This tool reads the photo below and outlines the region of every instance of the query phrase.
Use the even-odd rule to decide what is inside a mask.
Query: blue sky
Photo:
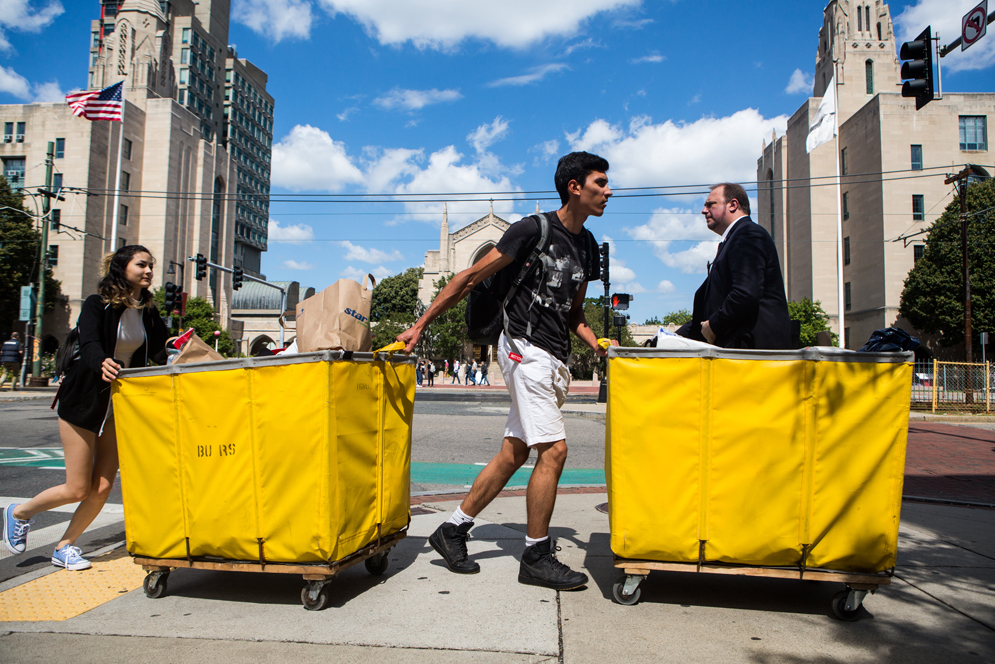
[[[276,101],[270,243],[262,265],[267,278],[323,288],[339,278],[371,272],[380,277],[422,264],[425,251],[437,248],[442,199],[448,199],[453,230],[486,214],[491,197],[498,215],[512,221],[535,210],[557,208],[551,180],[557,157],[576,148],[598,152],[610,159],[612,187],[655,187],[753,180],[761,145],[809,95],[824,1],[695,3],[688,0],[514,0],[488,4],[461,0],[234,0],[229,43],[269,75],[268,89]],[[634,322],[689,306],[716,244],[699,213],[704,194],[694,186],[681,196],[628,197],[619,190],[604,216],[587,224],[599,240],[613,242],[613,290],[635,293],[631,314]],[[0,0],[0,104],[55,100],[86,83],[89,21],[100,14],[97,0]],[[928,23],[948,42],[959,34],[961,16],[976,0],[917,0],[889,3],[900,41],[913,37]],[[944,91],[993,91],[994,34],[967,50],[942,60]],[[425,202],[403,202],[402,194],[440,194]],[[315,194],[333,194],[355,202],[313,201]],[[374,202],[356,196],[385,193]]]

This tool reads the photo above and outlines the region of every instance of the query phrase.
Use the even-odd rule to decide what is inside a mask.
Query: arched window
[[[863,16],[862,7],[858,7],[857,11],[858,27],[858,32],[863,32]]]
[[[877,24],[877,37],[878,41],[882,41],[882,29],[881,24],[879,21]]]
[[[774,237],[775,209],[775,196],[773,182],[773,174],[772,169],[769,169],[767,173],[767,177],[769,193],[769,211],[770,233],[773,240]]]
[[[870,10],[869,5],[865,7],[865,22],[867,31],[871,31]]]
[[[874,94],[873,67],[873,61],[869,59],[865,63],[866,93],[869,95]]]

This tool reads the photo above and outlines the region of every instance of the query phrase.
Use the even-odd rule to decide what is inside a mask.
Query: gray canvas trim
[[[608,358],[618,357],[633,358],[645,357],[650,358],[698,358],[731,359],[774,361],[796,361],[801,360],[814,361],[866,363],[902,363],[913,362],[914,352],[859,352],[831,347],[809,347],[798,350],[767,350],[710,348],[697,350],[679,350],[633,347],[610,346],[608,350]]]

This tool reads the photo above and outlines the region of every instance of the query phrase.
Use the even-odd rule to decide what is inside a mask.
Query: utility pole
[[[38,295],[36,305],[36,317],[34,336],[32,343],[33,362],[32,369],[32,375],[37,378],[41,376],[41,339],[43,331],[43,319],[45,304],[45,279],[48,266],[48,239],[50,203],[50,196],[52,184],[54,157],[54,142],[49,141],[47,147],[45,178],[45,186],[46,194],[42,196],[41,239],[39,253]],[[38,351],[35,355],[36,344]]]
[[[962,272],[964,295],[965,360],[969,364],[973,362],[972,332],[971,299],[967,234],[967,205],[966,194],[968,183],[968,179],[973,173],[972,167],[967,167],[956,175],[948,177],[944,182],[945,184],[958,183],[961,212],[961,238],[962,260]],[[970,368],[965,371],[965,401],[969,404],[973,403],[973,392]]]

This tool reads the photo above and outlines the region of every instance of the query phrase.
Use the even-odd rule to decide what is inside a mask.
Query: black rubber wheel
[[[384,551],[364,560],[366,568],[371,575],[378,576],[383,575],[388,567],[389,560],[388,557],[388,551]]]
[[[624,580],[618,582],[613,585],[613,594],[614,598],[619,604],[627,606],[635,604],[640,600],[641,590],[638,586],[631,595],[623,595]]]
[[[143,582],[143,588],[145,593],[148,598],[156,599],[159,598],[165,594],[167,587],[167,581],[168,573],[166,574],[162,574],[154,585],[152,585],[153,573],[146,576]]]
[[[836,594],[832,601],[832,609],[835,616],[842,621],[852,622],[857,620],[860,608],[850,611],[846,610],[846,601],[850,590],[843,590]]]
[[[322,587],[317,596],[316,600],[311,601],[309,594],[311,587],[309,584],[302,589],[301,598],[304,608],[310,611],[320,611],[327,605],[329,598],[329,590],[327,585]]]

